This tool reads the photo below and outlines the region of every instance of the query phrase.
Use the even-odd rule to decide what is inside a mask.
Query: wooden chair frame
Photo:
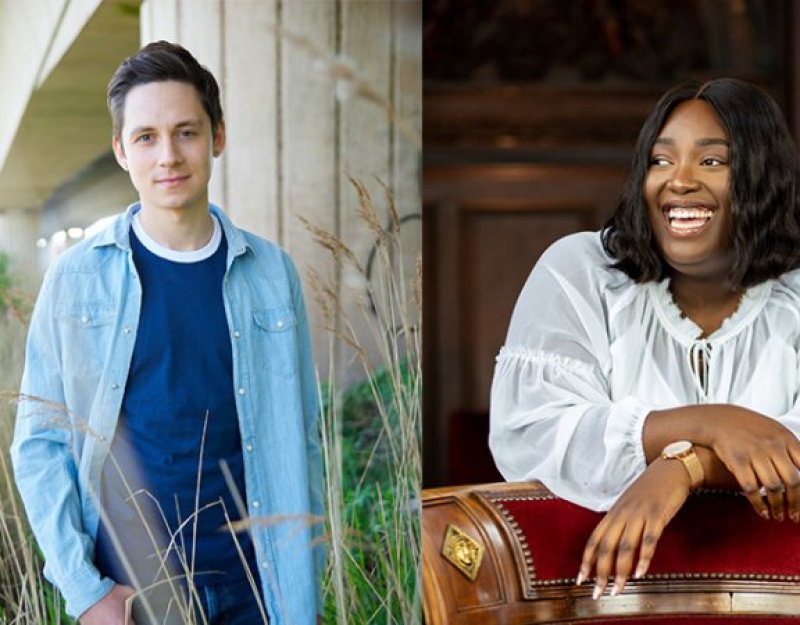
[[[642,579],[629,581],[623,593],[616,597],[605,596],[594,601],[590,582],[576,587],[574,579],[536,580],[532,557],[513,518],[504,513],[502,501],[517,498],[534,500],[554,497],[541,483],[502,483],[463,487],[430,489],[423,492],[423,606],[426,625],[483,625],[491,622],[509,625],[601,621],[657,615],[780,616],[797,616],[800,625],[800,576],[751,574],[735,576],[706,573],[649,575]],[[455,526],[483,548],[482,561],[475,580],[471,580],[442,554],[444,537],[450,524]]]

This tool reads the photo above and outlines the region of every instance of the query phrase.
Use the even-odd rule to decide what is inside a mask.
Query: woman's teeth
[[[682,208],[670,208],[667,212],[670,227],[676,230],[683,231],[695,230],[701,228],[713,215],[713,211],[706,209]]]

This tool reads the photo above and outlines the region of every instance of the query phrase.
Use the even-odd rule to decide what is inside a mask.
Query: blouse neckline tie
[[[709,376],[712,347],[711,343],[704,339],[699,339],[690,346],[689,353],[689,363],[693,376],[694,383],[701,401],[705,403],[709,398]]]

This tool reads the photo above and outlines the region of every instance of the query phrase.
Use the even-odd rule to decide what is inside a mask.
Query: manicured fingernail
[[[783,513],[780,513],[776,515],[775,518],[780,522],[784,521],[784,517]]]
[[[576,578],[576,585],[581,585],[585,580],[585,578],[582,572],[579,572]]]
[[[595,586],[593,591],[592,598],[595,600],[599,599],[602,593],[600,586]]]
[[[796,512],[792,512],[791,514],[790,512],[790,517],[793,522],[798,523],[800,520],[800,514],[799,514]]]
[[[610,596],[616,596],[619,592],[620,590],[615,584],[610,591]]]
[[[761,517],[769,521],[770,517],[769,513],[767,510],[763,510],[759,513]]]
[[[646,567],[644,564],[640,563],[639,565],[638,563],[636,570],[634,574],[634,578],[641,578],[646,572]]]

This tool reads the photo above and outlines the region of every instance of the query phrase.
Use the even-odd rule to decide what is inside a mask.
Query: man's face
[[[212,157],[220,154],[225,144],[224,123],[220,124],[213,136],[210,121],[196,90],[191,84],[174,81],[162,81],[136,86],[128,92],[124,107],[124,123],[119,138],[113,138],[113,148],[119,164],[129,172],[133,184],[139,194],[143,210],[169,210],[206,211],[208,203],[208,186],[212,165]]]

